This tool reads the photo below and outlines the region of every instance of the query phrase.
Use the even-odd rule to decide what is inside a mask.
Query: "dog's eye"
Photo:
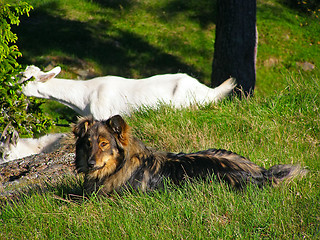
[[[99,143],[100,147],[102,148],[108,145],[108,142],[104,141],[103,141]]]

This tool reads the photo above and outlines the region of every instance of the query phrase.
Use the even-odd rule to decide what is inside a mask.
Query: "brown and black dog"
[[[244,157],[229,151],[218,149],[210,149],[190,154],[164,152],[153,150],[145,146],[144,143],[132,135],[129,127],[120,115],[116,115],[104,121],[96,121],[91,117],[81,118],[76,125],[73,126],[73,132],[76,138],[76,153],[75,164],[78,172],[83,172],[85,175],[84,187],[87,194],[94,192],[106,194],[126,188],[133,189],[139,189],[143,191],[151,190],[160,187],[164,185],[164,179],[168,179],[177,184],[191,178],[204,179],[213,175],[215,179],[225,181],[233,187],[240,189],[250,183],[262,187],[265,185],[275,185],[284,180],[291,179],[299,175],[304,175],[307,171],[299,166],[291,165],[276,165],[267,170],[255,164]]]

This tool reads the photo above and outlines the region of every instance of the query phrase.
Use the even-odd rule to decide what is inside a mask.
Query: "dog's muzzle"
[[[88,164],[89,171],[91,172],[104,168],[106,164],[105,163],[101,166],[97,166],[96,163],[97,162],[93,159],[89,159]]]

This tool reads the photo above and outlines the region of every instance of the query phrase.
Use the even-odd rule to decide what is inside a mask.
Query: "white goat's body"
[[[8,141],[8,143],[3,145],[1,151],[3,156],[0,162],[6,162],[25,157],[36,154],[43,153],[47,153],[51,152],[55,150],[59,147],[62,140],[67,137],[67,134],[59,133],[55,134],[48,134],[43,136],[39,138],[21,138],[17,139],[16,143]]]
[[[38,81],[37,79],[49,73],[44,73],[40,71],[40,74],[34,74],[35,80],[29,82],[22,88],[25,95],[35,97],[55,100],[71,108],[82,116],[91,115],[98,120],[102,120],[117,114],[129,114],[134,110],[142,106],[155,107],[159,104],[159,102],[171,105],[176,108],[189,106],[194,103],[201,104],[212,102],[216,102],[229,94],[235,86],[233,79],[229,79],[218,87],[213,89],[208,87],[186,74],[170,74],[160,75],[138,80],[112,76],[99,77],[89,80],[73,80],[53,78],[45,81]]]

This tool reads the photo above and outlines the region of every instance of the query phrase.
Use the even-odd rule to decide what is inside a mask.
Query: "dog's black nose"
[[[89,167],[92,168],[94,167],[96,162],[95,161],[94,159],[89,159],[88,164]]]

